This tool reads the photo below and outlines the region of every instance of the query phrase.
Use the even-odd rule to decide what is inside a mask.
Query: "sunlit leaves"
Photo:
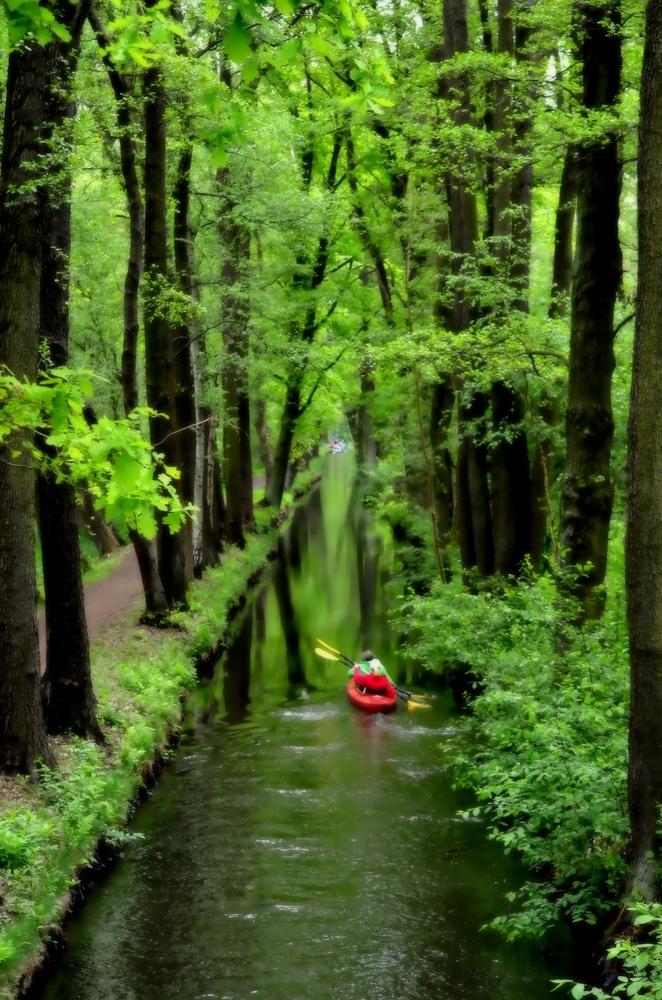
[[[250,40],[241,15],[238,10],[234,19],[225,35],[224,46],[226,51],[230,59],[237,63],[241,63],[249,57],[251,52]]]
[[[145,409],[138,410],[128,419],[114,420],[104,416],[90,426],[84,415],[84,407],[94,389],[88,374],[61,369],[53,370],[37,384],[18,380],[8,372],[0,374],[0,444],[9,445],[13,454],[26,444],[38,469],[53,471],[57,479],[85,485],[95,498],[95,506],[119,526],[137,527],[148,539],[156,533],[155,511],[159,511],[167,524],[176,530],[190,511],[180,502],[174,482],[180,475],[175,468],[164,468],[160,457],[143,438],[139,425],[151,412]]]
[[[3,5],[8,25],[9,43],[14,46],[27,35],[31,35],[42,45],[49,43],[55,37],[63,41],[69,41],[71,37],[67,28],[57,21],[55,14],[49,5],[41,4],[37,0],[3,0]]]

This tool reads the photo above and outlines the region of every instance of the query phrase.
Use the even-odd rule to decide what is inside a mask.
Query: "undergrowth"
[[[489,837],[501,843],[507,852],[517,851],[533,875],[509,898],[510,908],[492,924],[508,938],[543,936],[560,918],[593,925],[615,909],[627,875],[626,848],[627,831],[626,778],[628,672],[627,631],[619,602],[614,600],[602,621],[580,629],[572,627],[573,610],[560,601],[552,578],[531,576],[528,580],[477,593],[466,591],[458,578],[446,586],[434,584],[428,596],[409,598],[403,611],[410,635],[418,636],[408,650],[452,682],[462,678],[472,709],[461,732],[442,749],[454,766],[457,784],[473,789],[479,804],[471,812],[486,819]]]

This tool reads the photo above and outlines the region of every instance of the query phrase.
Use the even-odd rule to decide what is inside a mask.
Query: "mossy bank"
[[[107,628],[92,647],[93,675],[105,745],[67,738],[53,741],[57,770],[44,772],[36,785],[25,779],[0,776],[0,999],[6,1000],[26,992],[35,975],[63,941],[62,923],[109,858],[127,841],[126,822],[142,790],[146,787],[178,738],[183,700],[196,683],[198,665],[222,644],[232,618],[243,603],[244,596],[273,557],[282,514],[275,520],[272,511],[258,509],[258,531],[248,537],[244,551],[232,547],[223,554],[221,566],[206,572],[203,579],[191,585],[189,612],[175,615],[175,629],[155,628],[137,624],[140,607]],[[297,478],[295,497],[305,496],[315,479],[314,469]]]

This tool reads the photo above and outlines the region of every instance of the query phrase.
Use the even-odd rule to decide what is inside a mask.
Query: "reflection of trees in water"
[[[291,524],[284,536],[284,542],[290,567],[299,574],[301,570],[302,558],[308,551],[308,523],[306,506],[301,506],[295,509]]]
[[[226,716],[224,720],[231,724],[244,721],[249,714],[250,694],[250,676],[254,605],[251,601],[242,613],[238,629],[224,658],[223,693]]]
[[[320,487],[316,486],[311,493],[308,501],[302,509],[305,513],[308,527],[308,538],[314,538],[319,555],[321,560],[326,560],[327,555],[324,516],[322,502],[322,495]]]
[[[263,586],[259,591],[254,600],[255,642],[253,657],[252,683],[254,692],[258,691],[258,699],[263,689],[264,661],[264,647],[266,640],[266,607],[268,592],[268,586]]]
[[[378,612],[383,581],[380,572],[380,544],[371,516],[363,506],[360,487],[356,482],[352,489],[346,520],[347,532],[355,548],[356,575],[351,583],[356,586],[360,618],[356,644],[362,648],[379,646],[375,631],[378,624],[380,633],[383,631],[383,623]]]
[[[291,687],[305,686],[307,682],[301,654],[299,633],[291,595],[288,559],[282,536],[278,540],[278,556],[274,566],[273,580],[281,621],[281,626],[285,640],[286,650],[288,681]]]
[[[194,699],[191,700],[193,722],[192,731],[201,736],[207,726],[214,718],[216,714],[218,705],[215,688],[213,680],[208,680],[199,684],[195,693]]]

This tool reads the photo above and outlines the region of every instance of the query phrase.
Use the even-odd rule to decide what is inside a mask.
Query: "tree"
[[[621,177],[618,127],[614,114],[621,87],[621,14],[619,2],[604,3],[579,3],[576,8],[579,52],[582,60],[582,103],[588,115],[611,115],[602,134],[586,136],[578,145],[577,236],[572,283],[570,359],[566,421],[566,457],[562,488],[560,546],[566,565],[579,568],[575,589],[585,618],[599,618],[606,600],[601,587],[605,579],[609,528],[613,494],[610,473],[610,460],[614,426],[611,399],[611,383],[614,366],[614,310],[623,267],[618,230]]]
[[[137,165],[138,153],[132,109],[134,98],[130,78],[115,65],[108,55],[109,40],[95,6],[91,3],[88,14],[89,21],[101,49],[115,99],[121,175],[123,181],[129,218],[129,248],[123,294],[123,318],[124,322],[121,371],[124,411],[127,416],[135,409],[139,401],[137,366],[138,339],[140,327],[139,312],[139,290],[143,267],[144,237],[144,208]],[[133,527],[129,533],[136,555],[141,575],[147,614],[161,616],[167,612],[168,605],[151,543]]]
[[[162,66],[157,64],[145,71],[143,82],[145,151],[145,248],[144,265],[145,317],[144,321],[147,401],[154,413],[150,420],[151,445],[163,451],[169,465],[176,466],[175,435],[179,430],[176,416],[171,325],[167,306],[170,284],[168,271],[166,178],[167,162],[165,113],[167,100]],[[180,533],[172,533],[166,524],[161,523],[157,537],[159,573],[169,607],[186,604],[186,572],[183,539]]]
[[[632,843],[633,889],[648,899],[660,897],[659,867],[662,848],[659,831],[662,796],[662,749],[659,722],[662,712],[662,538],[662,457],[659,450],[662,437],[662,414],[659,403],[662,390],[662,332],[659,319],[662,314],[662,276],[660,272],[660,248],[662,241],[662,206],[659,196],[659,165],[662,154],[662,1],[652,0],[647,7],[641,91],[641,113],[639,129],[638,201],[639,271],[630,419],[628,431],[629,460],[626,553],[626,586],[631,668],[628,793]]]
[[[46,87],[52,73],[56,44],[40,45],[33,38],[9,54],[0,181],[0,362],[18,376],[36,380],[39,343],[39,315],[42,242],[39,221],[40,200],[33,195],[34,186],[43,184],[44,147],[43,138],[46,109]],[[33,773],[38,759],[53,763],[46,737],[40,698],[40,665],[37,629],[34,542],[35,502],[35,476],[28,442],[15,438],[2,448],[0,456],[0,508],[3,512],[3,529],[0,533],[0,766],[4,769]]]
[[[39,474],[37,482],[38,512],[44,580],[46,631],[46,669],[41,683],[46,726],[51,733],[73,732],[81,736],[101,740],[102,736],[96,717],[83,589],[76,492],[73,483],[58,482],[53,471]],[[76,107],[71,95],[72,81],[78,59],[79,37],[84,21],[73,24],[75,33],[69,41],[52,40],[51,75],[47,83],[44,140],[49,152],[50,180],[43,186],[39,216],[42,241],[40,295],[40,344],[48,364],[60,367],[67,364],[69,349],[69,261],[71,249],[71,176],[70,155],[73,121]]]

